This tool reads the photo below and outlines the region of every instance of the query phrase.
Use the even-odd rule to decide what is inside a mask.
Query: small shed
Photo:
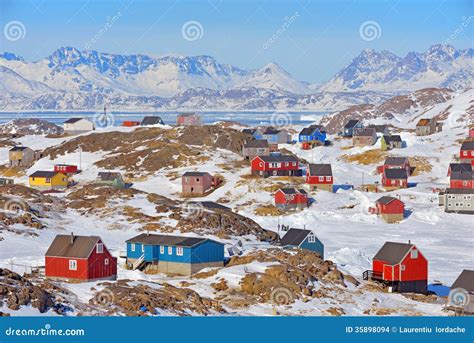
[[[291,228],[289,229],[281,240],[279,244],[281,246],[284,248],[297,248],[312,251],[318,253],[324,260],[324,245],[311,230]]]
[[[101,184],[112,186],[117,188],[122,189],[126,188],[126,185],[122,176],[121,173],[117,172],[99,172],[96,179],[96,183]]]
[[[209,191],[210,191],[213,185],[213,176],[206,172],[185,172],[182,176],[182,191],[183,195],[205,195]]]
[[[383,135],[381,139],[381,150],[391,150],[395,148],[400,149],[403,147],[403,143],[400,135]]]
[[[23,146],[15,146],[9,150],[9,167],[30,167],[33,163],[35,159],[35,152],[31,148]]]
[[[379,215],[388,223],[395,223],[403,220],[405,207],[404,203],[399,199],[394,197],[388,196],[384,196],[376,200],[375,213]]]
[[[91,131],[95,129],[93,122],[90,121],[84,118],[70,118],[64,122],[63,129],[64,127],[64,132],[68,134],[78,134]]]
[[[376,281],[382,282],[390,286],[393,292],[409,292],[427,294],[428,262],[419,249],[414,244],[408,243],[390,242],[386,242],[373,258],[372,266],[372,270],[365,271],[363,274],[364,281],[370,279]]]
[[[69,235],[57,235],[53,241],[45,254],[45,271],[46,277],[56,279],[80,281],[90,281],[102,279],[115,279],[117,274],[117,259],[112,256],[100,237],[96,236],[77,236],[72,233]]]
[[[470,270],[464,269],[461,273],[451,286],[450,296],[447,298],[451,300],[448,305],[455,308],[460,308],[463,313],[471,315],[474,314],[474,270]],[[452,299],[456,295],[457,295],[456,299]]]
[[[145,116],[142,120],[140,124],[142,126],[160,125],[164,125],[164,123],[161,117],[159,116]]]

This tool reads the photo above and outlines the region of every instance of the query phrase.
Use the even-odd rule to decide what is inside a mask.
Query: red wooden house
[[[333,190],[333,183],[334,181],[333,177],[331,164],[309,164],[307,171],[306,178],[306,182],[309,186],[310,190],[316,190],[320,189],[332,192]]]
[[[403,220],[405,207],[404,203],[399,199],[394,197],[388,196],[383,196],[376,201],[374,208],[369,208],[369,212],[379,215],[388,223],[394,223]]]
[[[45,255],[45,271],[46,277],[58,279],[81,281],[89,281],[101,279],[115,279],[117,274],[117,259],[111,255],[99,236],[74,236],[71,232],[71,235],[57,235],[50,246]]]
[[[462,163],[469,163],[474,166],[474,141],[465,141],[464,143],[463,141],[460,151],[460,159]]]
[[[407,172],[407,176],[411,175],[411,168],[408,157],[387,157],[383,165],[378,167],[377,168],[377,172],[380,174],[385,173],[383,172],[387,169],[405,169]]]
[[[123,127],[133,127],[138,126],[140,125],[140,121],[123,121],[122,124]]]
[[[474,188],[474,184],[473,180],[474,174],[473,175],[472,165],[468,163],[451,163],[449,167],[448,174],[450,177],[450,188]]]
[[[219,177],[215,177],[210,174],[206,172],[187,172],[182,175],[182,195],[204,195],[208,192],[213,188],[219,186],[222,181]]]
[[[382,282],[391,287],[393,292],[410,292],[427,294],[428,262],[426,259],[414,244],[408,243],[386,242],[373,258],[372,269],[364,272],[363,275],[364,281],[369,279]]]
[[[390,190],[404,188],[408,188],[408,177],[406,169],[386,169],[382,176],[382,185],[385,189]]]
[[[258,156],[252,159],[251,164],[251,171],[252,175],[264,177],[275,176],[301,176],[301,171],[298,160],[296,157],[288,155],[271,155],[269,156]]]
[[[469,138],[474,138],[474,124],[471,124],[469,127]]]
[[[302,189],[290,188],[281,188],[275,193],[274,198],[276,207],[281,209],[285,211],[298,209],[300,210],[308,207],[308,197],[306,191]]]
[[[54,167],[54,171],[58,173],[62,173],[67,175],[69,176],[78,173],[78,169],[77,165],[61,164],[56,164]]]

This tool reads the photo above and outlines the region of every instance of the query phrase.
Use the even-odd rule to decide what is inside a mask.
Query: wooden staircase
[[[144,266],[145,262],[145,257],[144,253],[135,261],[134,262],[132,266],[132,270],[140,269]]]

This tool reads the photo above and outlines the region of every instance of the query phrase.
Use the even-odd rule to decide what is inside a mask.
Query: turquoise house
[[[316,236],[311,230],[307,230],[291,228],[287,232],[280,242],[280,246],[287,248],[298,248],[307,250],[312,251],[318,253],[324,260],[324,245]]]

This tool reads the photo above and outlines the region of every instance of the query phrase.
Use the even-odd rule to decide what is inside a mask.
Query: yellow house
[[[43,189],[62,189],[67,188],[68,182],[68,178],[65,174],[53,171],[37,171],[29,176],[29,183],[31,188]]]

